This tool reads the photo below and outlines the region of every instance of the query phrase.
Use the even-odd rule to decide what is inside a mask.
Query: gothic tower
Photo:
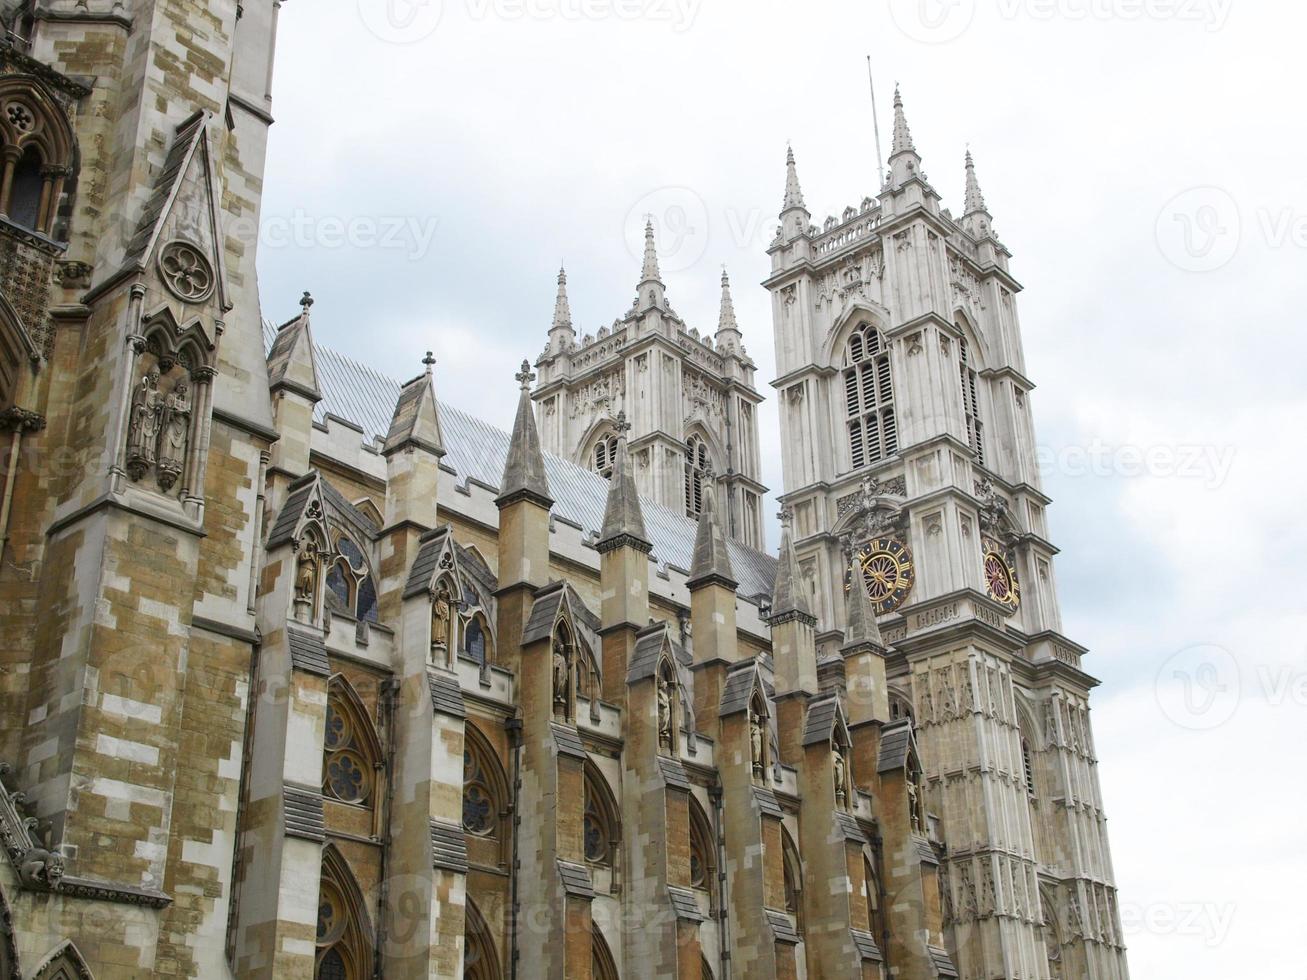
[[[725,270],[722,274],[719,324],[712,336],[687,326],[669,303],[659,268],[653,224],[646,224],[643,264],[635,300],[627,313],[610,326],[578,338],[572,322],[565,272],[560,270],[554,315],[545,350],[536,363],[541,378],[534,394],[544,449],[610,477],[618,440],[615,419],[623,412],[630,422],[629,447],[640,493],[650,500],[698,519],[708,485],[717,487],[722,519],[730,536],[753,548],[763,547],[761,508],[765,487],[761,484],[757,408],[762,399],[754,385],[755,365],[743,345]]]
[[[251,557],[257,549],[264,469],[275,433],[262,344],[254,261],[269,112],[277,0],[184,2],[173,0],[24,0],[4,4],[6,37],[0,43],[0,421],[6,447],[0,599],[5,615],[0,650],[0,753],[9,783],[19,785],[36,823],[6,842],[21,854],[21,897],[13,899],[19,954],[42,975],[83,975],[83,953],[97,975],[223,975],[249,665],[256,640]]]
[[[798,572],[818,625],[819,666],[837,661],[848,618],[843,596],[854,565],[874,605],[887,653],[892,715],[912,720],[925,776],[927,807],[948,848],[940,879],[953,959],[964,978],[1010,976],[1124,978],[1126,966],[1088,718],[1088,694],[1097,682],[1080,668],[1085,649],[1062,634],[1045,512],[1050,500],[1041,490],[1016,300],[1021,287],[1008,270],[1010,254],[997,237],[968,152],[963,217],[954,219],[925,175],[896,91],[892,151],[880,192],[815,226],[804,202],[791,152],[777,237],[769,248],[781,426],[785,508],[792,513]]]

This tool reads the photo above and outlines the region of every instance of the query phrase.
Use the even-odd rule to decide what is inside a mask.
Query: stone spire
[[[502,505],[519,497],[529,497],[547,508],[553,505],[531,399],[530,386],[535,377],[528,360],[524,360],[516,377],[520,385],[520,396],[498,497],[496,503]]]
[[[970,214],[987,211],[986,203],[977,178],[973,157],[969,148],[965,156],[966,179],[964,214]]]
[[[652,217],[646,219],[644,252],[641,277],[638,288],[637,309],[643,311],[653,307],[665,307],[665,287],[662,281],[658,261]]]
[[[866,589],[862,567],[855,553],[850,564],[850,581],[847,604],[847,619],[843,649],[848,650],[865,647],[885,648],[876,618],[875,611]]]
[[[798,209],[807,210],[798,178],[795,159],[792,147],[787,147],[786,170],[787,168],[785,195],[782,214],[792,209]]]
[[[910,129],[907,122],[900,90],[896,85],[894,100],[894,114],[893,137],[891,156],[906,152],[916,152]]]
[[[401,389],[381,455],[388,457],[402,449],[416,448],[434,454],[437,458],[445,456],[442,431],[434,389],[433,368],[436,362],[433,352],[428,351],[422,361],[424,372],[404,385]]]
[[[797,557],[793,546],[788,511],[781,514],[782,534],[778,564],[772,599],[772,607],[768,620],[772,626],[794,619],[807,620],[811,626],[815,621],[803,589],[799,574]]]
[[[719,322],[715,338],[718,346],[738,351],[743,353],[741,332],[739,328],[734,309],[728,273],[723,265],[721,280],[721,300]]]
[[[567,282],[565,270],[560,266],[557,282],[558,287],[552,324],[549,331],[549,352],[560,352],[565,350],[575,341],[575,333],[573,327],[567,290]]]
[[[618,437],[598,548],[602,552],[628,543],[647,553],[651,548],[647,537],[634,475],[630,465],[627,441],[627,433],[631,427],[623,412],[619,412],[615,422]]]
[[[715,515],[715,489],[705,486],[703,505],[699,518],[694,545],[691,572],[686,585],[692,589],[701,584],[707,584],[714,581],[733,590],[737,585],[727,547],[726,536]]]

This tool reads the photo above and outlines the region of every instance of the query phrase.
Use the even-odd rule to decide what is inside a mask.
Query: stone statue
[[[662,744],[670,745],[672,737],[672,701],[669,681],[664,677],[659,680],[657,692],[658,728],[659,739]]]
[[[433,602],[432,615],[432,630],[431,641],[432,649],[447,649],[449,645],[451,614],[451,602],[449,593],[445,587],[441,586]]]
[[[317,572],[317,559],[313,545],[313,539],[306,534],[300,543],[296,572],[295,597],[297,602],[311,603],[315,600]]]
[[[763,731],[762,720],[755,714],[751,714],[750,721],[750,736],[752,764],[755,772],[761,773],[763,766]]]
[[[921,817],[920,792],[916,779],[910,776],[907,783],[908,799],[910,811],[910,822],[913,832],[920,834],[924,833]]]
[[[19,877],[26,887],[56,889],[64,872],[64,859],[62,855],[38,846],[27,849],[19,859]]]
[[[132,396],[130,425],[128,431],[126,465],[129,477],[134,481],[140,480],[155,462],[162,407],[159,399],[158,384],[160,375],[157,368],[151,368],[142,378]]]
[[[187,384],[182,380],[175,385],[172,393],[166,398],[162,409],[157,458],[158,482],[164,493],[170,490],[184,469],[190,428],[191,406]]]
[[[836,751],[833,756],[835,797],[838,804],[844,805],[846,797],[847,764],[842,753]]]
[[[570,670],[568,658],[561,644],[556,640],[553,647],[553,688],[555,704],[565,709],[568,702],[568,689]]]

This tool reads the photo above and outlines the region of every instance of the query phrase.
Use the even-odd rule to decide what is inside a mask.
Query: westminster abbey
[[[279,326],[260,315],[253,245],[232,230],[259,223],[277,0],[8,0],[0,52],[0,799],[0,979],[205,978],[572,980],[743,978],[1124,980],[1128,975],[1090,721],[1085,649],[1063,634],[1013,278],[969,155],[956,180],[966,195],[956,217],[925,175],[897,93],[892,153],[870,196],[818,224],[806,207],[793,154],[788,156],[769,276],[785,488],[779,553],[765,550],[755,348],[762,326],[739,324],[725,274],[719,310],[676,312],[664,284],[652,225],[630,305],[594,336],[576,332],[561,271],[551,319],[544,294],[538,358],[485,385],[518,405],[510,434],[443,400],[436,356],[396,381],[314,340],[311,296]]]

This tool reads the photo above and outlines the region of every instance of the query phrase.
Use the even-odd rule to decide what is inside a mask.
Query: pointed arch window
[[[707,817],[697,800],[692,796],[689,803],[690,815],[690,881],[693,888],[708,893],[710,909],[717,909],[717,852],[714,835]]]
[[[697,520],[702,511],[704,488],[711,478],[711,465],[709,452],[705,440],[697,434],[693,434],[687,441],[685,449],[685,503],[687,515]]]
[[[611,479],[614,467],[618,441],[616,435],[611,433],[603,436],[596,442],[592,455],[592,470],[606,479]]]
[[[961,392],[966,428],[969,444],[976,455],[977,462],[984,465],[985,457],[983,442],[983,425],[980,414],[978,373],[973,365],[969,348],[965,339],[959,339],[959,361]]]
[[[361,980],[373,974],[373,961],[369,926],[360,888],[342,857],[334,846],[328,845],[323,854],[317,915],[315,980]]]
[[[478,612],[469,619],[463,632],[464,646],[464,653],[480,666],[484,666],[493,660],[493,645],[487,621],[483,613]]]
[[[852,468],[857,469],[878,462],[897,452],[898,446],[893,384],[889,350],[879,330],[869,323],[863,323],[854,332],[846,345],[844,378],[846,419]]]
[[[586,860],[590,863],[612,868],[620,843],[620,820],[615,801],[602,774],[591,764],[587,763],[585,770],[584,849]]]
[[[465,937],[463,963],[463,977],[467,980],[500,980],[501,974],[494,942],[489,927],[474,902],[470,898],[466,904],[465,923]]]
[[[0,81],[0,215],[15,223],[44,235],[53,237],[66,179],[71,173],[75,145],[71,127],[63,111],[31,75],[10,75]]]
[[[794,917],[797,931],[801,936],[804,931],[804,912],[802,894],[802,867],[798,850],[788,831],[782,827],[782,853],[785,909],[787,913]]]
[[[592,926],[592,980],[619,980],[615,962],[607,943],[597,926]]]
[[[867,913],[866,928],[871,934],[884,955],[887,947],[887,933],[881,897],[881,886],[872,861],[864,852],[864,865],[863,894]]]
[[[463,812],[462,821],[464,832],[475,837],[497,840],[502,838],[508,806],[507,781],[502,768],[489,743],[476,727],[469,723],[465,730],[463,788]]]
[[[371,807],[375,805],[377,776],[381,760],[380,748],[375,729],[359,697],[347,680],[337,674],[329,684],[324,744],[323,777],[323,792],[329,798],[341,802]]]
[[[379,622],[377,593],[375,583],[363,552],[351,538],[342,534],[337,540],[336,546],[339,556],[329,569],[326,580],[328,608],[332,611],[354,617],[360,620],[374,623]]]

